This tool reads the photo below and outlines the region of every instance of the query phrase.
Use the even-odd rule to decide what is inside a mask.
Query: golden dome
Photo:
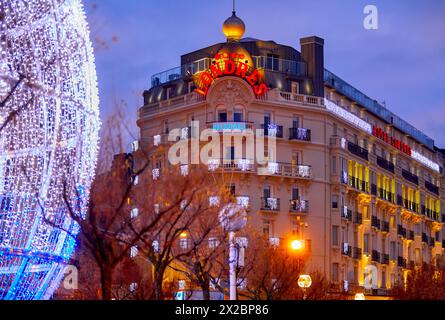
[[[233,11],[233,15],[224,22],[223,27],[223,32],[229,41],[239,41],[243,36],[245,32],[246,28],[244,23],[241,19],[237,17],[235,11]]]

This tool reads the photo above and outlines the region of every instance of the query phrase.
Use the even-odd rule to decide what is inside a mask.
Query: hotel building
[[[310,253],[309,267],[323,272],[336,290],[362,291],[369,273],[375,272],[375,280],[367,294],[384,295],[412,269],[423,264],[439,264],[443,258],[445,245],[444,215],[442,215],[444,187],[444,154],[429,137],[324,67],[324,40],[316,36],[300,39],[300,52],[290,46],[244,37],[245,24],[234,13],[222,26],[228,41],[182,55],[180,67],[153,76],[150,90],[144,91],[144,105],[139,109],[140,145],[144,148],[168,143],[168,135],[172,129],[182,128],[182,139],[189,139],[191,121],[199,121],[202,130],[208,128],[223,132],[263,129],[265,136],[276,138],[276,160],[263,165],[235,154],[233,147],[223,151],[223,161],[212,164],[231,178],[230,189],[249,210],[249,221],[274,243],[290,239],[301,239]],[[153,169],[157,174],[168,160],[166,154],[154,160]],[[224,63],[223,59],[234,61],[233,65]]]

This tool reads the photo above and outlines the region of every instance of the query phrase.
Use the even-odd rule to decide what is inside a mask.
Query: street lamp
[[[355,295],[354,301],[355,300],[366,300],[365,297],[366,296],[362,293],[358,293],[356,294]]]
[[[299,250],[303,249],[304,245],[303,241],[299,240],[295,240],[291,242],[291,246],[292,250],[297,251],[301,251]]]
[[[306,290],[311,287],[312,283],[312,279],[311,279],[310,275],[300,275],[299,280],[298,278],[298,283],[299,287],[303,290],[304,297],[303,295],[303,300],[306,300]]]
[[[224,207],[221,211],[219,215],[220,222],[227,233],[228,231],[229,239],[229,292],[230,300],[237,300],[236,268],[237,262],[237,251],[236,244],[235,233],[239,231],[245,227],[247,222],[247,214],[245,208],[240,205],[231,203]]]

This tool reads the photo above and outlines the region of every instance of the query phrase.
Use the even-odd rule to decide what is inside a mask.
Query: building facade
[[[324,63],[324,40],[315,36],[300,39],[300,50],[273,42],[243,37],[245,25],[235,14],[225,22],[223,30],[228,39],[226,43],[220,43],[182,56],[180,67],[153,76],[151,88],[144,93],[144,104],[139,110],[140,143],[143,148],[173,144],[168,138],[173,129],[181,129],[179,139],[190,139],[192,122],[199,122],[200,130],[211,129],[223,134],[261,129],[263,134],[277,142],[272,151],[265,142],[265,155],[276,151],[276,158],[262,165],[229,147],[222,151],[221,160],[209,164],[209,171],[219,170],[226,175],[231,192],[249,207],[249,222],[275,243],[289,239],[304,240],[306,250],[310,252],[310,269],[321,271],[338,290],[363,290],[364,285],[375,294],[385,294],[412,269],[423,264],[439,264],[444,256],[445,234],[443,225],[444,155],[432,139],[325,68]],[[156,158],[152,169],[158,174],[160,168],[168,162],[166,154]]]

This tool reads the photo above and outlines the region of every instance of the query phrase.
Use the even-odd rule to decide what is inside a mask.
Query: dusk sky
[[[330,70],[378,102],[385,101],[388,108],[434,139],[438,147],[445,147],[445,0],[377,0],[373,1],[351,0],[318,0],[311,1],[289,0],[237,0],[237,14],[247,24],[246,36],[292,46],[300,51],[299,39],[305,36],[316,35],[325,39],[325,67]],[[95,40],[102,118],[113,108],[113,100],[126,100],[129,118],[135,121],[137,108],[142,106],[142,92],[150,88],[150,79],[153,74],[178,66],[181,55],[225,40],[221,30],[223,21],[231,15],[232,0],[161,0],[84,0],[93,37],[106,41],[108,49]],[[363,8],[370,3],[376,5],[379,11],[379,30],[366,30],[363,26]]]

